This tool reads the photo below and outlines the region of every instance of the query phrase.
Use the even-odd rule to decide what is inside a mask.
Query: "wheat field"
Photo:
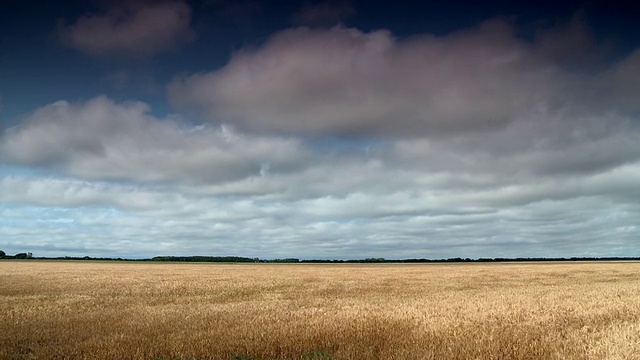
[[[422,359],[640,359],[640,262],[596,263],[422,264],[351,264],[345,265],[311,264],[228,264],[2,261],[0,265],[0,358],[5,359]]]

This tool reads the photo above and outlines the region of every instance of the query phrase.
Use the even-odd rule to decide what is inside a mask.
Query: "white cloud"
[[[129,2],[112,7],[103,14],[89,14],[81,16],[74,24],[60,26],[58,30],[63,40],[71,46],[90,54],[101,55],[111,53],[123,53],[138,56],[148,56],[174,48],[179,45],[194,38],[195,32],[190,28],[191,8],[184,2],[166,1],[145,3]]]

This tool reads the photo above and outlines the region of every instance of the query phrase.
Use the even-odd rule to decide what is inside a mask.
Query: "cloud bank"
[[[328,30],[301,28],[284,31],[273,36],[262,47],[238,52],[223,69],[178,79],[170,87],[169,94],[177,105],[199,105],[210,118],[235,124],[247,130],[319,135],[334,134],[374,136],[378,135],[407,136],[483,130],[502,127],[522,113],[534,109],[561,92],[565,81],[554,67],[537,58],[530,48],[515,38],[507,24],[493,20],[472,31],[463,31],[443,37],[423,36],[402,40],[395,39],[388,31],[382,30],[366,33],[357,30],[337,27]]]
[[[631,99],[639,94],[633,79],[638,68],[635,53],[618,62],[587,73],[580,66],[566,67],[566,60],[592,52],[600,46],[592,41],[578,19],[568,27],[542,32],[535,42],[521,40],[510,23],[500,20],[490,20],[474,28],[439,37],[426,35],[397,40],[386,30],[367,32],[339,27],[328,29],[297,28],[276,33],[260,47],[238,51],[223,69],[177,78],[169,88],[169,96],[177,106],[199,108],[204,115],[216,122],[233,124],[248,131],[315,136],[327,135],[373,137],[434,137],[496,130],[542,111],[607,114],[612,111],[626,114],[637,113],[637,104]]]
[[[568,256],[626,255],[638,251],[636,219],[640,216],[637,185],[640,180],[640,129],[623,119],[600,119],[580,134],[569,125],[564,133],[561,126],[536,128],[536,122],[550,120],[538,117],[491,133],[474,133],[447,139],[399,139],[369,143],[353,142],[338,147],[330,140],[312,143],[298,138],[247,134],[226,128],[188,124],[173,117],[161,119],[148,115],[148,106],[140,102],[118,103],[103,96],[81,103],[56,102],[37,110],[21,125],[5,132],[0,142],[4,164],[43,170],[50,176],[6,175],[0,177],[0,197],[4,221],[3,233],[25,244],[36,244],[49,254],[68,254],[67,245],[84,254],[142,255],[211,253],[271,257],[288,256],[344,258],[375,256],[397,257]],[[36,220],[42,232],[20,232],[21,225]],[[605,130],[598,124],[602,120],[618,124]],[[572,122],[569,117],[556,122]]]
[[[138,101],[116,101],[103,95],[81,102],[58,101],[38,108],[0,136],[0,160],[6,170],[0,174],[0,234],[10,240],[8,251],[27,245],[36,253],[130,256],[169,254],[204,254],[307,258],[410,257],[624,256],[640,254],[638,219],[640,215],[640,131],[637,76],[640,63],[639,49],[610,59],[606,47],[593,41],[580,21],[538,32],[532,39],[523,40],[509,22],[494,20],[443,36],[421,35],[399,40],[386,30],[368,32],[340,27],[328,29],[295,28],[276,33],[260,46],[238,50],[221,69],[178,77],[169,86],[169,95],[178,108],[199,109],[204,116],[196,122],[185,115],[153,116],[149,105]],[[601,52],[582,62],[570,60],[586,53]]]

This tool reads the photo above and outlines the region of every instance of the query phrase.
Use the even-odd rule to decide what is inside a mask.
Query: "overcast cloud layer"
[[[269,35],[264,42],[235,50],[223,66],[193,73],[177,70],[165,88],[174,113],[166,116],[153,115],[153,104],[98,95],[87,100],[64,99],[40,106],[3,131],[0,140],[0,248],[8,252],[31,251],[38,255],[147,256],[165,254],[319,258],[412,258],[481,257],[640,256],[640,104],[640,48],[614,56],[607,42],[596,37],[580,13],[560,25],[540,28],[527,39],[513,21],[495,17],[444,35],[420,33],[400,38],[387,29],[366,31],[333,23],[358,13],[346,2],[337,7],[304,5],[292,16],[293,22],[323,26],[288,28]],[[151,55],[173,47],[194,36],[187,3],[154,2],[96,15],[86,15],[61,30],[74,47],[94,55],[111,52]]]

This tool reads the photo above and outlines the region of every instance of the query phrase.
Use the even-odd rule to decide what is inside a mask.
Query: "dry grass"
[[[338,359],[640,359],[640,263],[585,263],[421,265],[245,265],[5,261],[0,264],[0,359],[233,359],[236,355],[252,359],[304,359],[309,352],[320,349]]]

